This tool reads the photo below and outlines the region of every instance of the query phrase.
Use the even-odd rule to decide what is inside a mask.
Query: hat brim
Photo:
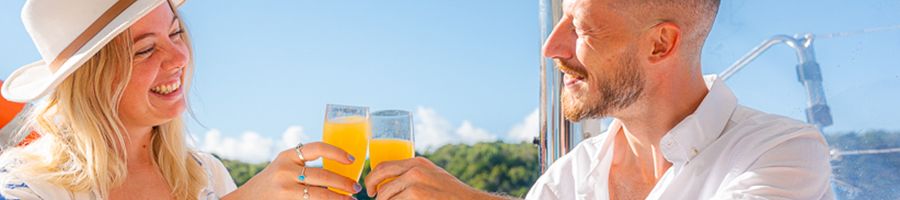
[[[33,100],[46,93],[52,82],[54,75],[60,75],[61,73],[54,74],[46,65],[43,61],[39,61],[21,67],[12,73],[3,85],[0,91],[5,99],[9,101],[23,103]]]
[[[7,100],[15,102],[29,102],[45,96],[94,55],[114,38],[127,29],[137,21],[154,9],[163,4],[167,0],[137,0],[99,32],[71,57],[61,65],[58,70],[54,71],[50,69],[46,62],[42,61],[35,62],[21,67],[12,73],[0,89],[0,92]],[[173,0],[173,6],[179,7],[185,0]]]

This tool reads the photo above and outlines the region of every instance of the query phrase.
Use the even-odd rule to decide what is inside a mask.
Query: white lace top
[[[99,199],[96,191],[75,192],[71,192],[63,188],[44,181],[25,179],[8,172],[6,165],[0,169],[0,200],[40,200],[44,199],[61,200],[90,200]],[[220,161],[211,155],[206,153],[196,153],[195,158],[207,172],[209,184],[199,192],[199,200],[216,200],[225,195],[233,191],[237,188],[228,171]]]

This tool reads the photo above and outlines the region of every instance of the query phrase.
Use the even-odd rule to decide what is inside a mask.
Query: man
[[[816,128],[788,118],[764,113],[739,105],[728,87],[714,76],[702,77],[700,52],[715,17],[719,0],[564,0],[563,6],[564,15],[544,45],[543,55],[556,60],[560,70],[566,74],[562,101],[564,114],[570,120],[607,116],[616,118],[607,133],[586,140],[553,164],[537,181],[525,199],[833,199],[829,181],[831,172],[827,145]],[[425,159],[418,158],[402,161],[383,163],[365,179],[369,189],[387,178],[397,178],[376,189],[378,198],[490,199],[499,197],[471,189]]]

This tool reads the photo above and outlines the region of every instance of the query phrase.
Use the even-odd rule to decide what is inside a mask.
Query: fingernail
[[[355,157],[352,155],[348,154],[348,159],[352,162],[356,161],[355,160]]]
[[[362,190],[362,186],[358,183],[357,183],[355,184],[354,185],[354,190],[355,192],[353,193],[358,193]]]
[[[356,197],[352,196],[349,197],[353,200],[358,200]]]

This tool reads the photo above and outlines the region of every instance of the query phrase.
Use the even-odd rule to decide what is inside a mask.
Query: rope
[[[857,155],[862,155],[877,154],[892,153],[896,153],[900,152],[900,148],[890,148],[888,149],[879,149],[859,150],[843,151],[835,149],[831,152],[832,156],[838,156]]]
[[[867,28],[859,30],[853,31],[842,32],[838,32],[823,34],[816,34],[816,39],[829,39],[841,37],[848,37],[853,36],[870,33],[883,32],[896,31],[900,30],[900,24],[895,25],[878,27]]]

